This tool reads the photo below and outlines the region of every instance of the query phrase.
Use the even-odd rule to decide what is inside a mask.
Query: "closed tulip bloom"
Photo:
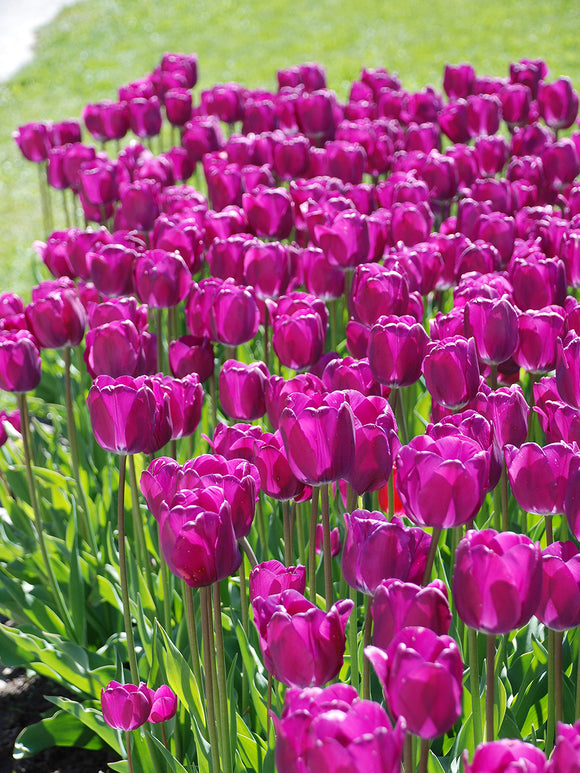
[[[330,224],[314,225],[315,244],[323,250],[330,264],[344,271],[367,261],[369,256],[369,237],[368,224],[365,217],[358,212],[347,210],[336,215]]]
[[[515,362],[529,372],[536,373],[546,373],[554,369],[556,365],[556,341],[563,336],[565,324],[563,311],[558,305],[538,310],[531,309],[519,314],[518,318],[519,340],[518,346],[513,355]]]
[[[133,265],[137,258],[137,251],[121,244],[101,245],[97,251],[88,251],[86,258],[91,280],[102,294],[111,297],[131,294],[133,287]]]
[[[232,459],[241,458],[253,462],[258,449],[258,445],[263,434],[263,430],[259,426],[255,425],[240,423],[229,426],[220,421],[214,432],[213,438],[210,444],[214,452],[222,455],[228,459]]]
[[[464,143],[468,142],[471,136],[468,126],[468,109],[466,100],[462,98],[443,106],[438,116],[439,124],[443,133],[450,139],[452,143]]]
[[[478,390],[480,373],[477,359],[476,346],[474,338],[467,339],[460,336],[455,336],[445,340],[428,344],[423,362],[423,372],[427,388],[432,397],[436,402],[449,408],[459,408],[464,406],[475,397]]]
[[[541,549],[539,543],[534,543],[526,536],[508,532],[498,533],[491,528],[478,532],[471,529],[461,541],[457,547],[452,590],[454,602],[458,613],[463,622],[478,631],[494,634],[504,634],[521,627],[527,623],[536,610],[541,596],[542,580]]]
[[[285,293],[291,278],[291,268],[290,257],[285,245],[279,242],[262,243],[258,239],[245,242],[243,250],[243,269],[244,283],[252,286],[259,298],[276,298]]]
[[[573,725],[557,722],[556,743],[552,755],[546,769],[546,773],[580,773],[580,720]]]
[[[475,409],[493,423],[494,436],[500,448],[508,444],[518,447],[526,441],[528,426],[528,420],[530,408],[519,385],[514,385],[510,387],[502,387],[487,394],[479,392],[476,398]]]
[[[393,206],[391,230],[393,243],[395,244],[401,241],[404,245],[411,246],[427,240],[433,225],[433,215],[427,203],[423,202],[417,204],[396,202]]]
[[[381,387],[373,377],[369,363],[367,358],[356,359],[347,356],[342,358],[334,356],[326,365],[322,373],[322,382],[328,391],[352,389],[366,395],[378,395],[382,393]]]
[[[223,364],[219,376],[219,388],[220,402],[225,413],[232,418],[240,420],[252,421],[263,416],[266,411],[265,402],[265,390],[269,373],[264,363],[257,362],[246,365],[235,360],[230,359]]]
[[[423,587],[416,584],[395,579],[388,579],[380,584],[375,591],[371,607],[373,622],[373,645],[386,651],[394,638],[403,628],[411,626],[421,626],[430,629],[438,635],[447,634],[451,623],[451,614],[449,606],[447,587],[442,581],[436,580]]]
[[[227,279],[215,293],[210,312],[210,326],[212,338],[220,343],[230,346],[236,346],[249,341],[254,337],[259,327],[260,315],[254,292],[252,288],[236,285]]]
[[[382,685],[388,705],[393,715],[405,719],[408,731],[425,739],[434,738],[448,732],[461,714],[463,666],[458,646],[452,638],[446,635],[439,636],[431,630],[421,627],[407,627],[400,631],[391,642],[387,652],[373,646],[365,648],[365,654],[371,662]]]
[[[300,373],[290,379],[286,380],[279,376],[271,376],[268,383],[266,391],[266,407],[269,420],[272,426],[277,429],[279,425],[280,414],[285,407],[288,396],[294,392],[299,392],[306,395],[323,394],[326,390],[324,385],[320,378],[311,373]]]
[[[134,264],[134,277],[136,293],[140,301],[147,304],[152,308],[169,308],[175,306],[183,300],[187,294],[191,283],[191,274],[184,260],[178,252],[169,252],[163,249],[152,249],[145,252],[137,258]]]
[[[564,512],[564,499],[570,466],[574,453],[573,448],[565,443],[554,443],[541,447],[532,442],[524,444],[519,448],[507,445],[504,452],[508,476],[513,494],[519,505],[527,512],[545,515],[552,515]]]
[[[7,392],[21,393],[32,391],[39,384],[41,377],[41,359],[37,343],[29,331],[21,330],[13,332],[5,330],[0,333],[0,389]]]
[[[557,388],[561,398],[569,405],[575,408],[580,408],[580,337],[571,331],[563,340],[557,340],[556,377]]]
[[[524,773],[544,773],[550,769],[546,767],[546,756],[539,748],[531,744],[515,739],[503,738],[499,740],[480,744],[475,751],[472,763],[468,763],[468,752],[464,750],[463,759],[465,773],[511,773],[514,769]],[[571,773],[572,768],[564,768]]]
[[[530,88],[522,83],[511,83],[504,86],[499,95],[502,108],[502,116],[512,131],[516,125],[524,125],[527,123],[531,105],[532,95]]]
[[[379,585],[385,580],[395,578],[405,582],[418,583],[422,581],[431,542],[431,536],[420,528],[406,528],[398,517],[389,522],[384,515],[377,511],[357,510],[350,513],[345,513],[346,533],[342,558],[342,572],[348,584],[361,592],[373,595]]]
[[[270,674],[286,685],[299,687],[322,686],[337,676],[342,666],[345,647],[345,628],[354,603],[348,599],[340,600],[325,613],[309,601],[298,591],[289,589],[276,596],[255,597],[252,605],[265,666]]]
[[[152,377],[151,381],[159,386],[160,394],[169,394],[169,407],[172,430],[171,440],[192,435],[200,424],[204,393],[202,385],[196,374],[190,374],[178,379],[159,375]]]
[[[131,731],[141,726],[148,720],[152,707],[154,691],[149,688],[142,681],[138,686],[131,684],[122,684],[114,680],[101,690],[101,708],[105,722],[110,726],[118,730]]]
[[[509,267],[510,277],[514,290],[514,301],[521,310],[544,308],[551,305],[563,305],[566,295],[566,277],[564,263],[558,258],[547,258],[531,256],[519,258],[514,255]]]
[[[86,324],[86,312],[75,290],[55,291],[40,299],[34,301],[26,307],[25,313],[28,327],[42,348],[60,348],[64,346],[77,346],[83,338]]]
[[[149,715],[147,721],[151,723],[157,723],[166,721],[170,719],[176,714],[177,706],[177,696],[168,685],[163,685],[153,692],[151,710]]]
[[[417,381],[420,377],[429,338],[423,327],[410,316],[381,316],[370,331],[368,345],[368,356],[370,368],[373,375],[379,383],[386,384],[390,386],[407,386]]]
[[[177,378],[181,378],[191,373],[197,374],[201,382],[205,382],[214,372],[215,360],[213,346],[208,338],[187,335],[170,342],[168,351],[169,363],[172,374]]]
[[[170,440],[172,428],[170,417],[168,396],[158,400],[147,377],[134,378],[123,376],[116,379],[106,376],[98,376],[89,390],[87,400],[92,428],[97,441],[102,448],[113,453],[121,454],[152,453],[158,450]]]
[[[339,770],[355,773],[364,773],[369,770],[369,761],[373,762],[373,773],[399,773],[401,769],[401,758],[405,729],[404,720],[398,720],[394,728],[385,710],[375,702],[360,699],[354,688],[343,684],[335,684],[323,689],[312,688],[301,690],[297,688],[286,691],[284,708],[280,720],[274,717],[276,732],[275,762],[278,773],[334,773]]]
[[[272,325],[272,345],[277,356],[282,364],[295,370],[300,370],[311,366],[318,361],[324,350],[326,331],[320,315],[314,311],[298,310],[291,314],[281,314],[276,316]]]
[[[120,321],[113,320],[88,331],[83,356],[89,374],[94,378],[99,375],[107,375],[115,378],[123,375],[130,376],[149,375],[154,372],[156,366],[157,338],[145,330],[141,331],[137,329],[134,323],[129,320]]]
[[[472,94],[467,97],[468,111],[468,125],[470,134],[473,138],[479,135],[493,135],[498,131],[500,122],[501,112],[501,103],[498,95],[478,94]]]
[[[124,187],[121,191],[121,206],[116,214],[116,223],[118,218],[124,227],[141,231],[151,231],[160,212],[159,199],[161,184],[155,179],[145,178],[147,179],[138,179]]]
[[[331,265],[323,251],[316,247],[308,247],[301,252],[300,262],[304,277],[304,284],[307,291],[325,300],[340,298],[344,292],[344,273],[336,266]]]
[[[140,138],[152,137],[157,135],[161,132],[162,120],[161,108],[159,100],[155,95],[149,98],[137,97],[129,101],[130,127],[134,134]]]
[[[575,544],[571,541],[565,542],[555,542],[547,546],[542,552],[542,565],[543,579],[541,600],[535,614],[541,622],[552,629],[561,631],[573,628],[580,624],[580,554]]]
[[[192,113],[192,98],[191,91],[187,89],[178,87],[167,90],[164,99],[164,103],[167,119],[172,126],[182,127],[190,120]]]
[[[113,102],[109,100],[104,100],[98,103],[86,105],[82,112],[82,117],[86,127],[96,141],[105,142],[114,139],[121,139],[128,133],[130,122],[130,117],[128,105],[125,101]]]
[[[347,475],[354,461],[355,453],[355,440],[354,417],[350,406],[341,392],[334,392],[327,395],[314,395],[309,397],[298,393],[290,395],[280,417],[280,431],[290,466],[297,478],[308,485],[318,485],[343,478]]]
[[[479,359],[487,364],[498,364],[508,359],[513,355],[518,344],[518,313],[508,298],[505,296],[499,300],[481,299],[468,301],[465,307],[465,324],[466,336],[474,338]]]
[[[304,490],[304,483],[297,478],[290,467],[280,434],[277,430],[274,434],[264,432],[258,443],[254,462],[260,474],[261,488],[266,495],[280,501],[292,499],[301,495]]]
[[[260,188],[251,193],[245,193],[242,197],[242,205],[248,221],[251,231],[259,237],[286,239],[290,234],[294,225],[294,215],[292,199],[287,191],[283,188]]]
[[[573,87],[569,78],[563,77],[552,83],[540,83],[537,98],[541,116],[549,127],[556,131],[570,127],[578,115],[578,94]]]
[[[223,491],[212,505],[208,497],[206,507],[196,504],[191,504],[187,491],[176,495],[170,507],[163,510],[160,520],[160,541],[162,554],[170,570],[193,588],[206,587],[231,575],[238,569],[241,559],[233,526],[230,505],[225,501]]]
[[[175,495],[179,491],[184,470],[178,462],[170,457],[158,457],[153,459],[147,468],[142,472],[140,480],[140,488],[148,507],[155,520],[159,521],[163,507],[167,502],[171,502]]]
[[[475,80],[475,71],[472,65],[468,63],[456,65],[446,64],[444,69],[443,86],[445,92],[450,100],[454,100],[467,97],[472,91]]]
[[[304,595],[306,585],[306,568],[300,565],[287,567],[277,560],[270,560],[258,564],[251,570],[248,581],[248,587],[250,602],[254,602],[255,598],[279,595],[290,588]]]
[[[399,316],[407,313],[409,298],[409,284],[406,276],[399,271],[391,270],[374,263],[357,267],[353,272],[350,299],[350,309],[355,319],[364,324],[371,326],[382,316]]]

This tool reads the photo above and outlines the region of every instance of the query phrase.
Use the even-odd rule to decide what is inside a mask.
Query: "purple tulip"
[[[534,373],[546,373],[554,369],[556,365],[556,341],[563,336],[565,324],[563,310],[557,305],[538,310],[528,310],[518,315],[519,343],[513,355],[515,362],[529,372]]]
[[[149,715],[147,721],[151,723],[157,723],[166,721],[170,719],[176,714],[177,706],[177,696],[168,685],[163,685],[153,692],[151,710]]]
[[[306,584],[306,569],[303,565],[286,567],[277,560],[268,560],[253,567],[249,575],[248,586],[249,597],[252,604],[257,597],[277,596],[287,590],[292,589],[304,595]]]
[[[510,277],[514,290],[514,301],[521,310],[544,308],[551,305],[562,305],[566,296],[566,277],[564,263],[558,258],[551,258],[537,257],[535,253],[524,257],[514,257],[510,263],[509,269]]]
[[[569,78],[564,77],[552,83],[540,82],[537,98],[541,116],[549,127],[556,131],[570,127],[578,115],[578,94],[574,89]]]
[[[98,326],[88,331],[86,338],[83,356],[88,371],[92,378],[102,375],[107,375],[112,377],[150,375],[154,372],[156,367],[157,345],[156,337],[145,330],[139,330],[132,321],[128,319],[123,321],[114,320]]]
[[[277,430],[274,434],[264,432],[259,441],[254,461],[260,476],[261,488],[266,495],[281,501],[292,499],[301,495],[304,490],[304,483],[297,478],[290,467],[280,434]]]
[[[499,97],[495,95],[479,94],[472,94],[467,97],[468,111],[468,124],[470,135],[473,137],[480,135],[485,135],[490,136],[495,134],[499,128],[501,112],[501,103]]]
[[[532,93],[529,87],[522,83],[513,83],[505,85],[499,95],[502,109],[502,116],[508,125],[511,131],[518,125],[524,125],[527,123],[530,111],[532,98]]]
[[[433,215],[427,203],[423,202],[417,204],[397,202],[393,205],[392,212],[392,220],[391,227],[393,244],[397,244],[400,240],[404,245],[411,246],[427,240],[433,225]]]
[[[254,337],[258,329],[260,317],[254,291],[248,287],[236,285],[227,279],[215,293],[212,298],[209,319],[211,333],[213,340],[228,346],[236,346],[249,341]]]
[[[311,373],[303,373],[285,381],[281,376],[271,376],[266,391],[266,407],[269,420],[272,426],[277,429],[279,425],[280,414],[286,405],[286,401],[289,395],[294,392],[299,392],[306,395],[322,394],[326,391],[323,382],[316,376]]]
[[[148,98],[138,97],[131,99],[128,104],[130,125],[131,131],[139,138],[153,137],[159,134],[161,130],[162,122],[161,106],[156,95]]]
[[[372,328],[369,336],[368,351],[369,364],[374,377],[381,383],[391,386],[407,386],[417,381],[421,374],[423,362],[429,340],[424,328],[411,317],[407,316],[398,317],[394,316],[381,317]]]
[[[401,630],[392,641],[387,651],[372,646],[365,648],[365,654],[371,662],[383,687],[387,702],[393,715],[405,719],[408,731],[425,739],[434,738],[448,732],[461,714],[463,665],[458,646],[452,638],[446,635],[439,636],[429,629],[420,627],[408,627]]]
[[[357,267],[353,272],[350,299],[350,308],[355,319],[360,322],[370,327],[382,316],[399,316],[407,312],[409,297],[409,284],[406,277],[398,271],[389,269],[374,263]]]
[[[564,340],[558,340],[556,344],[556,381],[558,391],[561,397],[566,403],[574,408],[580,408],[580,337],[571,331]]]
[[[28,327],[41,347],[55,349],[65,346],[77,346],[83,338],[86,324],[86,312],[75,290],[54,291],[44,297],[34,301],[26,307],[25,313]]]
[[[527,536],[506,532],[498,533],[492,529],[479,531],[469,530],[457,547],[452,592],[455,605],[460,618],[469,626],[479,631],[494,634],[503,634],[524,626],[534,613],[541,597],[542,579],[541,549],[539,543],[533,543]]]
[[[335,299],[343,296],[345,283],[344,274],[337,266],[331,265],[321,248],[309,247],[302,251],[299,258],[304,277],[304,284],[308,292],[325,300]]]
[[[508,445],[504,448],[504,452],[508,476],[514,497],[522,509],[530,513],[545,515],[552,515],[564,512],[564,499],[573,452],[573,448],[564,443],[554,443],[541,447],[534,443],[528,442],[518,448]]]
[[[270,674],[286,685],[299,687],[322,686],[337,676],[342,666],[345,647],[345,628],[354,603],[348,599],[340,600],[325,613],[309,601],[298,591],[290,589],[278,595],[254,598],[252,605],[260,642],[260,647],[266,668]]]
[[[213,209],[217,211],[221,211],[229,205],[241,206],[242,200],[242,181],[240,169],[237,164],[226,164],[222,165],[213,165],[206,169],[206,179],[208,190],[208,196]]]
[[[526,440],[528,428],[528,420],[530,408],[526,401],[519,385],[508,387],[503,387],[487,394],[479,392],[476,398],[476,410],[484,416],[493,424],[494,436],[501,449],[508,443],[519,448]]]
[[[278,773],[335,773],[340,770],[356,773],[366,773],[369,769],[369,759],[373,763],[373,773],[400,773],[405,724],[403,720],[399,720],[394,728],[385,710],[376,703],[360,699],[355,689],[345,684],[335,684],[323,689],[312,688],[301,690],[296,688],[286,691],[284,708],[280,720],[274,717],[276,732],[275,762]]]
[[[172,374],[177,378],[181,378],[191,373],[197,374],[201,382],[205,382],[214,372],[215,362],[213,347],[209,339],[187,335],[170,342],[168,351],[169,363]]]
[[[580,623],[580,554],[575,544],[571,541],[565,542],[555,542],[547,546],[542,552],[542,565],[543,579],[541,600],[535,614],[542,623],[552,629],[562,631],[577,627]]]
[[[484,450],[477,442],[466,436],[454,433],[435,439],[426,435],[412,438],[408,445],[402,447],[396,459],[398,491],[406,514],[415,524],[440,528],[447,528],[463,524],[475,517],[483,501],[486,492],[489,473],[489,452]]]
[[[310,485],[318,485],[345,477],[351,469],[355,455],[355,433],[353,412],[343,393],[335,392],[326,395],[316,395],[308,396],[298,393],[290,394],[280,417],[280,430],[290,467],[298,479]]]
[[[504,739],[480,744],[475,751],[472,764],[468,763],[468,753],[464,750],[463,759],[465,773],[510,773],[515,769],[525,773],[545,773],[546,767],[546,758],[544,753],[534,745],[515,739]]]
[[[556,739],[555,746],[551,757],[545,769],[545,773],[579,773],[580,769],[580,720],[573,725],[568,725],[561,722],[557,722]]]
[[[518,344],[518,316],[517,312],[506,296],[496,301],[485,298],[468,301],[465,307],[465,334],[469,337],[474,336],[479,359],[487,364],[498,364],[510,358],[515,351]]]
[[[284,188],[265,188],[257,189],[252,193],[245,193],[242,197],[242,203],[251,231],[260,237],[283,239],[287,238],[290,234],[294,225],[293,203],[289,194]]]
[[[459,408],[464,406],[475,397],[478,390],[480,374],[474,338],[467,339],[460,336],[455,336],[445,340],[428,344],[423,362],[423,371],[427,388],[433,398],[436,402],[449,408]]]
[[[38,346],[31,333],[27,330],[20,330],[13,332],[5,330],[0,333],[0,389],[7,392],[21,393],[32,391],[39,384],[41,377],[41,359]]]
[[[152,708],[154,692],[142,682],[138,686],[131,684],[122,684],[116,681],[110,681],[107,686],[101,690],[101,708],[105,722],[111,727],[120,730],[131,731],[143,725],[148,719]]]
[[[138,254],[135,250],[121,244],[104,244],[97,247],[96,251],[87,251],[86,258],[91,280],[99,291],[106,296],[113,297],[130,294],[133,289],[133,266]]]
[[[419,626],[430,629],[438,635],[447,635],[451,622],[451,614],[449,606],[447,586],[441,581],[435,580],[423,587],[410,582],[404,582],[398,579],[389,579],[381,583],[375,590],[371,607],[373,622],[373,645],[386,651],[394,638],[404,627]]]
[[[264,243],[256,239],[246,241],[243,248],[243,283],[252,286],[259,298],[276,298],[286,292],[291,278],[291,265],[289,253],[285,245],[279,242]]]
[[[468,125],[468,109],[466,100],[462,98],[444,105],[438,116],[439,125],[444,134],[450,139],[452,143],[464,143],[468,142],[471,136]]]
[[[430,535],[417,527],[405,528],[398,517],[389,522],[384,515],[377,511],[357,510],[350,513],[345,513],[346,533],[342,558],[342,569],[345,579],[350,586],[367,594],[373,594],[381,582],[393,578],[406,582],[418,583],[422,581],[431,542]]]
[[[475,78],[475,71],[472,65],[468,63],[456,65],[446,64],[444,70],[443,87],[449,99],[454,100],[465,98],[471,94]]]
[[[126,376],[115,379],[108,376],[98,376],[91,387],[87,399],[92,429],[99,444],[104,449],[117,454],[153,453],[158,450],[170,440],[172,430],[169,407],[169,397],[157,398],[148,378],[143,376],[134,379]]]
[[[188,374],[181,379],[158,375],[152,377],[151,382],[160,398],[167,393],[169,397],[169,409],[172,426],[171,440],[192,435],[200,424],[204,393],[202,385],[196,374]]]
[[[346,211],[337,214],[329,224],[314,225],[315,244],[322,249],[331,265],[339,268],[344,271],[365,262],[368,258],[369,252],[369,237],[368,226],[365,216],[355,211]]]
[[[284,365],[295,370],[300,370],[312,366],[321,356],[324,350],[324,344],[326,332],[320,315],[314,311],[299,310],[291,314],[279,314],[274,318],[272,326],[272,345],[279,360]]]
[[[52,145],[51,135],[53,126],[49,123],[43,123],[31,122],[18,128],[12,135],[16,143],[24,158],[35,163],[39,163],[47,159]]]
[[[191,283],[191,274],[184,260],[178,252],[170,252],[159,248],[146,251],[135,260],[134,267],[134,277],[136,293],[140,301],[147,304],[152,308],[167,308],[175,306],[181,302],[187,294]]]
[[[252,421],[264,415],[266,411],[265,400],[266,383],[269,376],[267,368],[263,362],[256,362],[246,365],[235,360],[230,359],[223,364],[219,376],[219,388],[220,402],[225,413],[232,418],[240,420]]]
[[[229,426],[221,422],[219,422],[214,432],[213,439],[210,444],[214,452],[222,455],[228,459],[241,458],[251,462],[254,460],[263,431],[259,426],[241,423]]]

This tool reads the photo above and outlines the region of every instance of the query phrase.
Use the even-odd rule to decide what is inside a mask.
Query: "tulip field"
[[[309,62],[279,69],[272,89],[252,89],[233,81],[199,88],[197,55],[167,52],[142,76],[87,104],[76,119],[44,118],[13,127],[22,166],[35,169],[42,230],[34,244],[41,276],[28,303],[13,292],[0,293],[0,614],[0,662],[53,679],[73,697],[50,697],[53,708],[40,722],[21,730],[13,758],[31,757],[51,745],[109,749],[109,770],[125,773],[273,773],[572,773],[580,770],[580,167],[579,97],[573,83],[537,57],[506,63],[505,76],[489,76],[467,63],[442,66],[442,86],[409,89],[388,69],[364,67],[340,100],[320,63]]]

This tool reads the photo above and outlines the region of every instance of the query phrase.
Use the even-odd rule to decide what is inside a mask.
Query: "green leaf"
[[[59,709],[53,715],[27,727],[20,733],[15,742],[13,755],[14,759],[21,759],[33,756],[45,749],[55,746],[76,747],[88,749],[96,749],[103,748],[103,742],[93,731],[73,715]]]
[[[238,745],[237,752],[240,756],[244,765],[251,770],[256,771],[261,767],[264,758],[268,750],[266,743],[261,737],[251,732],[240,715],[236,713],[236,721],[237,743]]]
[[[78,516],[75,502],[73,499],[71,524],[73,524],[73,536],[70,554],[69,597],[69,603],[74,630],[80,642],[86,643],[86,635],[87,627],[85,593],[85,586],[82,574],[79,551],[78,528]]]
[[[151,737],[158,750],[167,764],[166,770],[175,773],[188,773],[185,767],[167,750],[162,742],[151,733]]]
[[[118,731],[106,724],[99,706],[98,709],[96,702],[88,702],[84,705],[75,701],[65,698],[57,696],[47,696],[47,699],[65,712],[69,713],[97,735],[120,756],[124,755],[124,750],[119,731]]]

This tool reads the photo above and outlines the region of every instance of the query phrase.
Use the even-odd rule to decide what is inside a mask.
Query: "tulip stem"
[[[222,729],[223,746],[222,750],[224,773],[232,773],[232,752],[230,740],[229,716],[225,654],[221,611],[220,586],[219,581],[212,584],[213,595],[214,621],[217,656],[218,693],[220,716],[220,722]]]
[[[193,589],[182,579],[182,591],[185,603],[188,637],[190,648],[190,655],[192,663],[192,669],[201,695],[202,689],[202,677],[201,672],[199,647],[197,637],[197,629],[193,593]]]
[[[413,737],[411,733],[407,732],[405,736],[403,752],[404,765],[404,769],[405,773],[411,773],[414,769],[414,760]]]
[[[171,591],[168,567],[163,557],[161,557],[160,562],[161,577],[163,594],[163,622],[166,633],[171,636],[172,621],[171,610]],[[160,547],[161,543],[160,524],[158,524],[158,529],[159,551],[161,552]]]
[[[509,531],[508,495],[508,480],[505,459],[503,463],[500,481],[501,490],[502,516],[502,531]]]
[[[318,504],[319,488],[314,486],[312,490],[309,547],[308,568],[310,601],[315,604],[316,600],[316,530],[318,519]]]
[[[553,543],[553,515],[545,515],[545,530],[546,534],[547,546]]]
[[[74,640],[76,640],[73,623],[63,597],[54,572],[46,544],[39,503],[32,469],[31,454],[31,444],[30,421],[27,402],[26,393],[18,393],[18,402],[21,420],[21,433],[22,437],[26,471],[30,500],[32,506],[37,537],[47,579],[52,589],[60,617],[66,629]]]
[[[431,542],[424,573],[422,585],[426,585],[430,580],[434,561],[442,529],[438,528],[433,528]]]
[[[372,630],[373,620],[371,611],[372,603],[372,597],[365,595],[365,618],[364,627],[363,652],[372,642]],[[363,700],[370,700],[370,662],[367,656],[363,661]]]
[[[38,173],[42,215],[45,234],[47,237],[53,232],[53,221],[50,197],[46,175],[47,161],[42,162],[37,164]]]
[[[217,426],[217,396],[216,385],[215,370],[209,377],[209,382],[211,402],[211,412],[212,426],[211,431],[213,435]]]
[[[303,519],[304,514],[300,503],[297,513],[296,524],[298,547],[298,552],[299,556],[298,559],[299,563],[306,563],[305,548],[304,526]]]
[[[124,496],[127,458],[125,454],[120,454],[119,459],[118,511],[118,546],[120,579],[124,622],[132,683],[139,684],[139,678],[132,627],[128,586],[125,533],[125,523]]]
[[[163,328],[162,309],[158,307],[155,311],[157,341],[157,371],[162,374],[163,371]]]
[[[577,664],[576,687],[575,712],[574,716],[576,717],[580,716],[580,626],[577,630],[579,644],[577,656]]]
[[[239,541],[240,546],[242,547],[243,551],[247,557],[252,568],[256,566],[258,562],[253,550],[246,537],[242,537]]]
[[[269,328],[269,311],[268,306],[266,303],[264,306],[264,333],[263,337],[264,355],[264,361],[269,373],[270,367],[270,351]]]
[[[323,535],[323,559],[325,586],[326,612],[333,605],[333,589],[332,566],[331,544],[330,531],[330,516],[329,501],[328,484],[325,483],[320,487]]]
[[[284,558],[286,566],[292,565],[292,558],[293,554],[292,539],[290,513],[290,509],[289,502],[286,500],[282,502],[283,525],[284,543]]]
[[[242,622],[242,626],[246,637],[249,641],[249,612],[247,590],[247,584],[245,568],[245,559],[243,555],[238,572],[239,576],[240,602]],[[247,671],[243,662],[240,667],[242,679],[242,709],[245,710],[249,705],[249,684]]]
[[[356,588],[351,587],[349,595],[354,605],[349,621],[349,644],[351,668],[350,675],[350,682],[352,687],[358,692],[359,688],[358,649],[357,602],[358,594]]]
[[[479,687],[479,669],[478,658],[477,633],[475,629],[468,627],[467,631],[469,655],[470,675],[470,687],[472,707],[472,722],[474,742],[475,748],[481,743],[483,734]]]
[[[556,713],[555,700],[555,631],[547,628],[548,650],[548,690],[547,721],[544,751],[548,758],[553,747],[555,732],[555,717]]]
[[[136,470],[134,456],[130,454],[129,459],[129,471],[131,494],[131,507],[133,526],[135,541],[139,555],[139,564],[144,567],[147,586],[154,600],[156,596],[154,589],[150,558],[146,543],[145,535],[142,516],[139,504],[139,488],[137,483]]]
[[[393,474],[392,470],[388,480],[388,515],[389,521],[392,521],[394,514],[394,481]]]
[[[208,587],[201,587],[200,591],[204,665],[205,681],[205,689],[207,708],[207,721],[211,753],[213,773],[220,773],[219,747],[218,742],[215,712],[213,677],[212,665],[215,655],[215,649],[213,639],[213,628],[210,618],[211,608],[210,591]]]
[[[495,648],[496,638],[495,634],[488,633],[486,636],[486,741],[490,742],[494,740],[494,704],[495,682]]]
[[[428,765],[429,754],[430,744],[430,740],[422,738],[420,742],[420,759],[419,764],[418,773],[427,773]]]
[[[132,735],[131,731],[127,730],[125,732],[126,747],[128,767],[130,773],[134,773],[133,763],[132,758],[131,743],[132,745]]]
[[[555,717],[556,725],[563,720],[563,631],[554,631],[554,652],[555,656],[554,660],[555,680]]]
[[[65,367],[65,399],[67,423],[67,431],[71,455],[72,470],[78,492],[80,503],[81,522],[85,540],[90,547],[93,555],[98,556],[98,551],[94,532],[90,521],[89,510],[86,495],[80,479],[80,473],[77,438],[72,395],[71,372],[71,351],[70,346],[65,346],[63,352]]]

